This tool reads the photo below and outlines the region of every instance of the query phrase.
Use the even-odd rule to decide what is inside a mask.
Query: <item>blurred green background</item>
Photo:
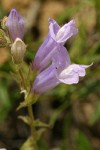
[[[42,136],[38,143],[40,150],[100,150],[100,84],[100,1],[98,0],[43,0],[0,0],[0,20],[6,15],[7,16],[12,8],[16,8],[23,16],[25,20],[25,35],[24,40],[27,45],[27,50],[25,59],[28,65],[30,64],[34,57],[36,52],[48,33],[48,18],[50,17],[56,20],[61,26],[72,19],[74,19],[77,27],[79,31],[77,35],[68,40],[65,45],[69,52],[72,62],[79,64],[84,64],[89,65],[92,61],[94,65],[87,69],[87,73],[85,77],[80,79],[79,84],[75,85],[64,85],[62,84],[55,88],[49,91],[40,97],[38,103],[33,106],[33,110],[35,114],[35,118],[38,118],[43,121],[50,124],[51,128],[46,130]],[[23,99],[23,95],[20,95],[20,91],[16,83],[12,74],[14,67],[11,61],[11,57],[8,49],[0,48],[0,147],[4,147],[8,150],[18,150],[22,143],[26,140],[29,133],[29,127],[16,117],[19,115],[27,114],[27,109],[25,108],[19,111],[16,111],[17,106]]]

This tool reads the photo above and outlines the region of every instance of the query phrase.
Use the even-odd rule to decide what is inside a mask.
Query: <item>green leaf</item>
[[[43,122],[38,119],[33,122],[33,123],[35,127],[50,128],[50,125]]]
[[[17,111],[22,108],[24,107],[28,107],[26,106],[31,105],[35,103],[31,100],[32,101],[25,101],[21,102],[17,108]]]
[[[32,125],[36,127],[45,128],[50,128],[50,125],[43,122],[38,119],[33,121],[34,120],[30,120],[32,119],[28,116],[18,116],[19,120],[20,119],[24,122],[29,125]]]
[[[17,108],[16,110],[18,111],[20,109],[24,107],[27,107],[28,105],[29,104],[25,101],[23,102],[21,102]]]
[[[32,122],[29,116],[18,116],[19,120],[20,119],[25,123],[29,125],[32,123]]]

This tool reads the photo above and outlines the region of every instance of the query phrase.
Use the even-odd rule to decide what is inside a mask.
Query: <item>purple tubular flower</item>
[[[14,9],[11,10],[6,22],[6,26],[7,26],[11,37],[14,42],[16,38],[18,38],[22,39],[24,35],[24,21],[21,15]]]
[[[75,84],[79,82],[79,77],[84,77],[86,73],[85,70],[87,68],[91,66],[93,64],[87,65],[71,64],[70,59],[65,47],[61,45],[59,45],[59,49],[55,54],[53,58],[53,64],[55,68],[55,73],[57,78],[61,83],[70,84]],[[62,61],[63,60],[65,61]]]
[[[50,66],[39,74],[36,78],[33,84],[32,89],[31,91],[37,93],[38,94],[43,93],[48,90],[53,88],[59,84],[60,83],[58,79],[57,79],[55,74],[55,70],[52,64],[51,66]]]
[[[49,27],[49,32],[47,37],[41,46],[38,50],[35,57],[33,65],[33,68],[37,68],[40,71],[44,70],[43,69],[47,67],[47,66],[50,62],[55,51],[57,51],[58,47],[57,48],[57,44],[64,44],[67,39],[70,38],[70,37],[78,32],[77,27],[76,29],[75,24],[73,20],[66,24],[62,27],[60,29],[60,27],[53,19],[49,19],[50,26]]]
[[[85,69],[91,66],[93,64],[89,65],[85,65],[71,64],[71,63],[68,53],[66,49],[63,45],[59,44],[58,45],[58,51],[55,52],[53,57],[52,60],[52,64],[46,69],[39,74],[36,78],[32,87],[32,92],[38,93],[38,94],[46,92],[46,91],[51,89],[55,87],[56,86],[61,83],[68,84],[75,84],[79,82],[79,77],[81,77],[85,76],[86,72],[85,74]]]

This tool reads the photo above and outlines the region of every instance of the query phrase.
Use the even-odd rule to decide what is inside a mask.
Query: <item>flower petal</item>
[[[35,57],[33,64],[33,69],[36,68],[40,71],[41,71],[49,64],[52,59],[53,54],[55,51],[56,49],[57,51],[57,43],[53,40],[49,34],[48,34],[47,38],[45,40],[38,50]]]
[[[57,72],[59,75],[60,72],[71,64],[69,55],[67,50],[63,45],[59,44],[58,43],[58,48],[56,52],[55,50],[55,52],[52,59],[53,61],[53,65],[54,65]]]
[[[48,20],[50,24],[49,27],[50,34],[53,39],[55,39],[55,35],[56,35],[60,28],[60,27],[55,20],[49,18]]]
[[[55,22],[57,21],[52,20],[48,22],[50,22],[50,24],[49,29],[51,37],[57,42],[59,43],[63,43],[64,44],[71,36],[75,35],[78,31],[78,30],[75,26],[75,24],[73,20],[71,20],[71,21],[60,28],[59,25]]]
[[[36,78],[33,84],[32,88],[32,92],[34,92],[38,94],[43,93],[48,90],[51,89],[56,86],[60,83],[58,79],[56,77],[54,68],[52,65],[46,69],[39,74]]]
[[[80,82],[79,81],[79,75],[81,77],[85,76],[86,72],[85,73],[85,69],[91,66],[93,64],[89,65],[83,65],[73,64],[63,70],[58,76],[59,81],[60,81],[66,84],[72,84]]]
[[[78,30],[75,26],[75,24],[73,20],[70,21],[70,22],[61,27],[56,36],[56,40],[60,43],[66,42],[71,36],[75,35],[78,31]]]

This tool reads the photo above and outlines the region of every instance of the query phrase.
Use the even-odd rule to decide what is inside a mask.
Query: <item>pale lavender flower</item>
[[[24,35],[24,21],[21,15],[14,9],[11,10],[6,22],[6,26],[8,27],[9,33],[13,41],[17,38],[18,38],[22,39]]]
[[[33,84],[32,88],[32,92],[38,93],[38,94],[46,92],[46,91],[51,89],[55,87],[56,86],[61,83],[68,84],[75,84],[79,82],[79,77],[81,77],[85,76],[86,72],[85,74],[85,69],[91,66],[92,65],[87,65],[71,64],[71,63],[68,53],[66,49],[63,45],[59,44],[58,43],[57,49],[58,47],[58,51],[55,52],[53,57],[52,64],[46,69],[39,74],[36,78]]]
[[[53,64],[55,68],[55,73],[57,78],[61,83],[70,84],[75,84],[79,82],[79,77],[84,77],[86,74],[85,69],[91,66],[93,64],[88,65],[72,64],[71,63],[68,53],[69,52],[67,52],[65,47],[61,45],[59,45],[59,49],[55,54],[53,58]]]
[[[60,83],[55,74],[55,70],[53,65],[50,66],[39,74],[36,78],[33,84],[32,89],[31,91],[36,93],[37,94],[43,93],[48,90],[53,88],[59,84]]]
[[[51,19],[49,19],[50,26],[49,27],[49,32],[47,37],[43,43],[38,50],[35,57],[33,64],[33,68],[37,68],[40,72],[41,71],[45,68],[47,67],[47,66],[50,62],[54,53],[57,49],[57,44],[61,44],[65,45],[64,44],[71,36],[76,34],[78,31],[73,20],[71,20],[71,21],[60,28],[60,27],[56,22],[55,20]]]

